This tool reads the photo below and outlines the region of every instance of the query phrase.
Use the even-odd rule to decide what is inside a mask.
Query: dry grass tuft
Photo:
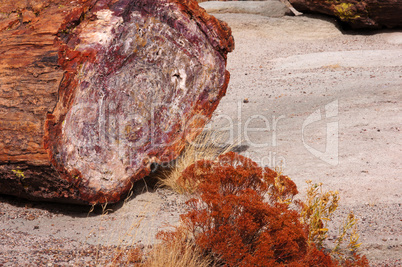
[[[212,266],[212,260],[202,254],[201,250],[197,247],[192,239],[188,237],[188,231],[178,227],[174,235],[165,233],[165,237],[162,232],[161,234],[163,238],[162,242],[156,245],[152,249],[146,248],[142,249],[138,247],[124,248],[120,248],[115,255],[111,263],[111,266],[126,266],[149,267],[208,267]]]
[[[158,267],[162,266],[167,267],[206,267],[211,266],[212,260],[202,254],[201,249],[195,245],[193,239],[188,238],[188,231],[182,229],[178,229],[173,238],[163,240],[163,242],[155,246],[148,255],[146,261],[143,266],[150,267]]]
[[[236,141],[234,144],[226,145],[222,145],[225,140],[224,134],[216,131],[205,131],[200,134],[197,137],[194,141],[188,144],[180,157],[176,161],[175,165],[170,169],[163,171],[161,175],[158,176],[159,181],[158,186],[169,188],[180,194],[191,194],[195,192],[197,188],[197,184],[187,182],[181,179],[183,171],[189,166],[200,160],[214,160],[219,157],[219,156],[228,152],[235,148],[240,142]]]

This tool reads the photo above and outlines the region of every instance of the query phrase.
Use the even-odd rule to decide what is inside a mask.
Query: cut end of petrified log
[[[47,116],[45,131],[45,144],[51,161],[62,179],[74,185],[76,192],[68,196],[90,203],[117,202],[127,192],[135,181],[141,179],[150,172],[150,164],[173,160],[178,156],[185,144],[199,133],[225,93],[230,76],[226,69],[226,54],[233,49],[233,39],[228,26],[205,13],[194,1],[166,1],[100,1],[75,27],[65,23],[60,32],[58,43],[60,47],[59,62],[66,72],[60,85],[58,102],[53,112]]]

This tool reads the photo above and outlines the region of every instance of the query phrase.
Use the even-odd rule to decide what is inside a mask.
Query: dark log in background
[[[354,29],[369,29],[392,28],[398,28],[402,27],[402,0],[331,0],[327,1],[319,0],[288,0],[296,10],[306,13],[317,13],[324,14],[336,17],[347,26]]]
[[[151,164],[169,161],[177,157],[187,142],[192,140],[201,130],[225,93],[229,80],[229,74],[226,70],[226,56],[234,47],[233,37],[227,24],[216,19],[200,8],[195,0],[97,0],[22,0],[0,2],[0,193],[35,199],[93,204],[118,201],[127,194],[134,182],[149,174]]]

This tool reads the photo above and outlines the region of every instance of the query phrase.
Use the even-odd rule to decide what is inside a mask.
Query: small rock
[[[26,219],[30,221],[37,219],[36,218],[33,214],[29,214],[31,215],[28,215]]]

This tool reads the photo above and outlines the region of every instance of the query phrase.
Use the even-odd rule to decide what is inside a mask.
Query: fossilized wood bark
[[[141,179],[150,172],[150,163],[174,160],[182,150],[186,142],[194,138],[210,117],[226,90],[230,76],[226,69],[226,55],[233,49],[234,45],[230,30],[226,24],[205,13],[194,0],[97,0],[67,1],[35,0],[0,4],[0,192],[29,198],[88,203],[118,202],[130,189],[134,181]]]
[[[289,0],[290,3],[299,11],[307,13],[319,13],[337,17],[339,19],[351,27],[357,29],[363,28],[374,29],[385,27],[388,28],[402,27],[402,0],[330,0],[326,1],[320,0]]]

